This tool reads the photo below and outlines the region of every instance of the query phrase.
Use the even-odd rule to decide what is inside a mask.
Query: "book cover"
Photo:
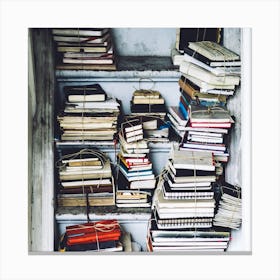
[[[193,50],[214,61],[226,61],[239,60],[239,55],[221,45],[214,42],[208,41],[201,41],[199,42],[189,42],[188,47]]]

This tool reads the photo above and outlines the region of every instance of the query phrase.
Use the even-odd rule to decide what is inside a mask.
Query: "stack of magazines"
[[[56,43],[57,57],[58,62],[56,67],[59,69],[70,70],[74,69],[81,70],[116,70],[116,62],[112,40],[109,28],[78,28],[74,29],[64,28],[54,28],[52,30],[53,38]]]

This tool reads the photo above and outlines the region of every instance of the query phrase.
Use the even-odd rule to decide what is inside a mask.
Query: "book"
[[[52,30],[52,34],[55,35],[73,36],[77,37],[82,36],[102,36],[110,30],[107,28],[67,28],[55,28],[53,29]]]
[[[202,41],[198,42],[189,42],[188,47],[193,50],[214,61],[225,61],[229,60],[230,61],[235,60],[239,60],[239,55],[221,45],[214,42],[208,41]]]
[[[176,168],[181,169],[192,169],[210,171],[214,171],[215,167],[212,153],[207,151],[203,152],[199,151],[195,152],[196,151],[186,151],[178,150],[174,149],[172,155],[171,160],[174,167],[176,170]]]
[[[168,181],[165,181],[162,187],[164,198],[171,199],[213,199],[214,196],[214,192],[209,190],[205,191],[206,190],[175,190],[172,188],[170,188]]]
[[[188,53],[184,53],[184,61],[186,61],[190,63],[194,64],[212,73],[217,76],[223,76],[227,74],[227,72],[222,68],[218,68],[212,67],[203,62],[192,56],[187,54]]]
[[[125,133],[141,129],[143,128],[143,126],[139,119],[130,119],[132,120],[127,120],[121,124],[121,128],[123,129]]]
[[[202,62],[210,66],[211,67],[216,67],[223,66],[223,68],[227,67],[228,66],[240,67],[241,66],[241,62],[240,60],[230,61],[225,60],[221,61],[213,61],[204,56],[197,52],[187,47],[185,47],[184,50],[184,54],[186,54],[193,57]]]
[[[117,70],[117,67],[115,63],[113,64],[60,64],[56,65],[56,69],[59,70],[97,70],[112,71]]]
[[[176,32],[176,48],[179,52],[183,52],[185,47],[188,46],[188,42],[193,42],[205,40],[211,41],[219,43],[222,42],[222,28],[178,28]]]
[[[181,112],[180,111],[178,106],[170,106],[169,108],[168,106],[170,114],[173,116],[180,126],[186,126],[188,122],[188,119],[185,119]]]
[[[108,31],[107,33],[103,34],[101,35],[103,36],[81,36],[80,34],[77,36],[56,35],[53,36],[54,41],[59,42],[75,43],[79,43],[83,44],[86,43],[88,44],[93,43],[103,43],[110,39],[110,35]],[[53,31],[53,34],[56,34],[54,33],[58,31]]]
[[[104,53],[108,52],[108,51],[111,47],[111,45],[109,44],[106,46],[90,46],[78,45],[78,44],[76,45],[58,46],[57,47],[57,52],[76,52],[93,53]]]
[[[144,98],[149,99],[159,99],[161,96],[160,92],[155,90],[150,90],[142,89],[138,89],[140,90],[135,90],[133,93],[133,99],[140,99]]]
[[[220,106],[215,106],[211,108],[208,108],[204,106],[196,105],[191,105],[190,108],[190,124],[195,123],[231,123],[235,123],[226,107]]]
[[[183,61],[180,65],[179,71],[183,73],[184,75],[188,75],[194,77],[203,81],[210,84],[219,85],[232,85],[234,86],[239,85],[240,79],[240,77],[235,75],[229,75],[217,76],[210,72],[210,71],[203,69],[203,68],[192,63],[191,62]]]
[[[159,229],[177,229],[198,228],[210,228],[212,225],[213,218],[209,217],[193,218],[188,218],[160,219],[157,213],[156,208],[152,213],[152,219],[154,218],[156,222],[158,230]]]
[[[63,63],[68,64],[92,64],[97,65],[102,64],[102,65],[106,64],[110,65],[114,63],[114,61],[113,59],[105,58],[104,59],[98,58],[89,58],[91,57],[83,58],[65,58],[65,56],[62,60]]]
[[[107,98],[107,95],[103,88],[102,88],[100,84],[90,84],[92,85],[79,86],[81,85],[69,86],[65,86],[63,89],[65,95],[69,103],[70,102],[74,102],[103,101]]]
[[[171,57],[173,65],[175,65],[179,66],[183,60],[184,58],[183,54],[179,52],[176,48],[175,48],[171,50]]]
[[[214,226],[220,226],[233,229],[239,229],[242,222],[242,195],[240,186],[235,186],[225,182],[225,183],[219,186],[221,195],[218,205],[218,209],[213,221]]]
[[[162,98],[151,98],[147,97],[149,98],[133,98],[133,103],[136,104],[164,104],[165,102],[166,101]]]

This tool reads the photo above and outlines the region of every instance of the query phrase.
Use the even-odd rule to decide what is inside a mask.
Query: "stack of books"
[[[185,92],[184,97],[190,101],[196,99],[198,99],[207,106],[216,105],[225,105],[227,97],[233,95],[240,82],[241,67],[241,63],[239,55],[221,45],[214,42],[206,41],[201,41],[199,42],[189,42],[188,46],[184,50],[184,60],[180,65],[180,71],[182,74],[179,84],[182,92]],[[212,94],[212,95],[207,98],[207,94]]]
[[[131,114],[135,116],[155,116],[164,120],[166,113],[165,99],[164,99],[159,91],[151,90],[140,89],[133,92],[133,96],[131,102]]]
[[[184,151],[175,149],[172,154],[165,169],[165,172],[156,189],[153,199],[153,213],[152,217],[153,223],[148,238],[148,246],[152,251],[165,250],[197,250],[208,249],[215,250],[226,249],[228,245],[229,233],[226,233],[227,239],[222,243],[217,243],[221,240],[215,240],[215,236],[221,233],[218,228],[213,231],[213,219],[215,211],[216,202],[214,196],[213,184],[216,180],[215,166],[213,156],[211,152],[202,152]],[[209,239],[195,240],[193,233],[194,229],[198,232],[207,232]],[[161,233],[159,237],[169,237],[166,239],[155,239],[155,234]],[[176,232],[181,238],[176,239]],[[204,240],[208,242],[201,242]]]
[[[66,226],[66,231],[62,236],[59,245],[59,252],[70,251],[89,251],[106,252],[123,251],[123,246],[121,242],[121,236],[122,234],[120,226],[117,220],[103,220],[96,222],[90,222],[81,224]]]
[[[229,140],[229,130],[234,122],[234,121],[226,107],[222,106],[218,106],[208,107],[200,105],[196,105],[192,104],[189,108],[190,115],[189,118],[189,124],[186,130],[185,137],[181,146],[181,150],[198,151],[211,151],[214,156],[214,160],[218,163],[227,163],[229,156],[228,148]]]
[[[58,59],[57,69],[63,69],[90,70],[116,70],[116,62],[112,40],[109,28],[78,28],[74,29],[64,28],[54,28],[52,30],[53,38],[56,43],[56,47]]]
[[[241,188],[237,186],[234,186],[228,183],[225,183],[220,186],[221,196],[219,201],[217,213],[215,215],[213,223],[216,226],[220,226],[229,228],[234,229],[239,229],[242,221],[242,205],[241,192]]]
[[[83,150],[73,151],[67,151],[67,153],[62,154],[58,163],[59,186],[57,192],[57,202],[58,206],[104,206],[115,205],[115,194],[114,179],[112,173],[110,161],[106,154],[96,150],[84,149]]]
[[[170,122],[171,126],[176,134],[179,138],[181,140],[184,138],[187,128],[186,128],[188,123],[189,117],[189,113],[183,115],[183,113],[180,107],[180,106],[169,106],[167,116]],[[178,104],[180,105],[182,103]]]
[[[115,135],[117,132],[118,118],[120,114],[120,103],[114,98],[109,97],[104,90],[99,84],[95,84],[91,85],[87,85],[83,86],[79,85],[73,86],[68,86],[64,87],[64,91],[66,99],[64,111],[58,115],[57,119],[59,123],[62,132],[61,135],[61,140],[70,141],[93,140],[113,140]]]
[[[151,207],[151,192],[155,187],[156,181],[154,173],[153,174],[152,164],[149,158],[149,150],[147,141],[143,140],[143,127],[141,122],[137,119],[132,119],[129,121],[122,124],[122,128],[119,133],[120,151],[118,154],[118,162],[119,169],[117,182],[117,207]]]
[[[143,138],[149,142],[167,142],[169,141],[168,136],[169,138],[169,130],[170,124],[167,122],[158,117],[154,116],[140,116],[136,118],[135,116],[131,115],[127,115],[124,117],[124,121],[128,123],[132,120],[138,120],[141,125],[142,123],[143,133]]]
[[[200,228],[180,229],[177,228],[165,230],[158,228],[156,222],[152,220],[147,241],[147,247],[148,251],[153,252],[221,252],[225,251],[228,247],[230,241],[231,235],[230,231],[228,229],[219,227],[204,228]]]

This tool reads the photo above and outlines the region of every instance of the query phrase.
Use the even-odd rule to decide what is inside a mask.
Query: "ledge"
[[[151,216],[151,208],[119,208],[115,206],[100,206],[98,207],[90,207],[90,212],[89,217],[92,221],[96,220],[111,219],[116,219],[120,221],[136,221],[134,222],[141,221],[147,221]],[[84,207],[58,207],[57,211],[55,216],[58,223],[62,223],[64,222],[69,223],[69,221],[87,221],[86,208]]]
[[[119,57],[117,61],[117,71],[93,70],[56,70],[56,78],[60,81],[66,81],[85,80],[90,79],[106,81],[139,81],[139,78],[144,78],[162,81],[177,80],[181,76],[178,66],[174,66],[170,57],[144,56],[136,57],[138,56],[125,56],[123,57]]]

